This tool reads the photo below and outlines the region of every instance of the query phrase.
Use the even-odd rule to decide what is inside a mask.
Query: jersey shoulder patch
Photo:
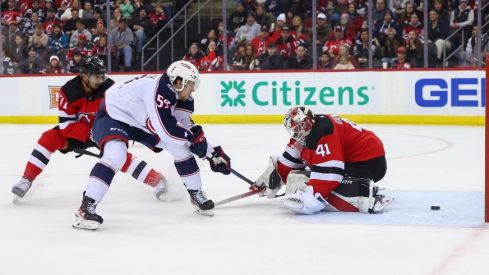
[[[321,115],[317,115],[316,117],[316,121],[314,126],[306,141],[306,148],[313,150],[315,150],[318,143],[321,138],[327,135],[330,135],[334,133],[334,125],[330,118],[326,116]]]

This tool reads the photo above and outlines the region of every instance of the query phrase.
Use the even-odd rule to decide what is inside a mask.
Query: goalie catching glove
[[[214,151],[211,155],[209,152],[208,158],[211,170],[215,172],[219,172],[228,175],[230,174],[231,166],[231,161],[229,157],[225,154],[220,145],[216,147],[214,147]]]
[[[200,158],[204,158],[206,156],[207,152],[207,142],[202,128],[200,125],[196,125],[191,128],[191,132],[193,133],[192,137],[188,140],[193,144],[189,146],[189,148],[192,153],[196,155]]]
[[[260,196],[265,196],[270,199],[274,198],[279,190],[284,184],[277,170],[276,171],[278,157],[270,157],[269,161],[269,165],[266,170],[255,182],[255,187],[260,189],[265,188],[264,194],[260,192]]]

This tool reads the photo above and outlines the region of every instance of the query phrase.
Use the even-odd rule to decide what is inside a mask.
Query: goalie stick
[[[263,191],[265,189],[263,188],[259,189],[255,189],[248,192],[231,197],[220,201],[215,203],[215,206],[218,206],[224,204],[244,198],[257,194]],[[81,157],[82,155],[86,155],[98,158],[101,158],[101,156],[90,151],[84,149],[78,148],[74,148],[73,151],[79,155],[75,156],[77,158]],[[239,178],[242,179],[248,183],[253,187],[249,188],[255,187],[253,182],[232,169],[231,168],[231,172]],[[208,158],[212,158],[212,155],[208,156]]]

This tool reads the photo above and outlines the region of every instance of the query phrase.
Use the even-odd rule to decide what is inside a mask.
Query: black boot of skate
[[[98,229],[99,225],[103,223],[103,218],[99,215],[95,213],[97,202],[93,199],[89,197],[85,196],[85,192],[84,191],[83,196],[82,204],[79,209],[75,215],[76,219],[72,226],[76,228],[92,230]]]
[[[191,203],[195,206],[194,209],[196,213],[207,216],[213,216],[214,214],[212,209],[214,208],[214,204],[212,200],[208,200],[206,197],[204,192],[200,190],[188,190],[189,193],[191,198]]]

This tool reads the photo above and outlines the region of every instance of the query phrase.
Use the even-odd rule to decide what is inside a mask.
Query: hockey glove
[[[204,158],[206,156],[207,150],[207,144],[202,127],[198,125],[191,127],[191,130],[193,134],[193,135],[189,140],[192,144],[189,148],[192,153],[196,155],[200,158]]]
[[[281,179],[280,175],[276,169],[277,163],[277,157],[269,157],[269,165],[265,171],[255,182],[255,188],[266,188],[264,192],[259,194],[261,197],[265,196],[270,199],[274,198],[281,187],[284,183]]]
[[[219,172],[228,175],[230,174],[231,166],[231,161],[229,157],[225,154],[220,145],[216,147],[214,147],[214,151],[211,158],[209,158],[209,162],[211,170],[215,172]]]

